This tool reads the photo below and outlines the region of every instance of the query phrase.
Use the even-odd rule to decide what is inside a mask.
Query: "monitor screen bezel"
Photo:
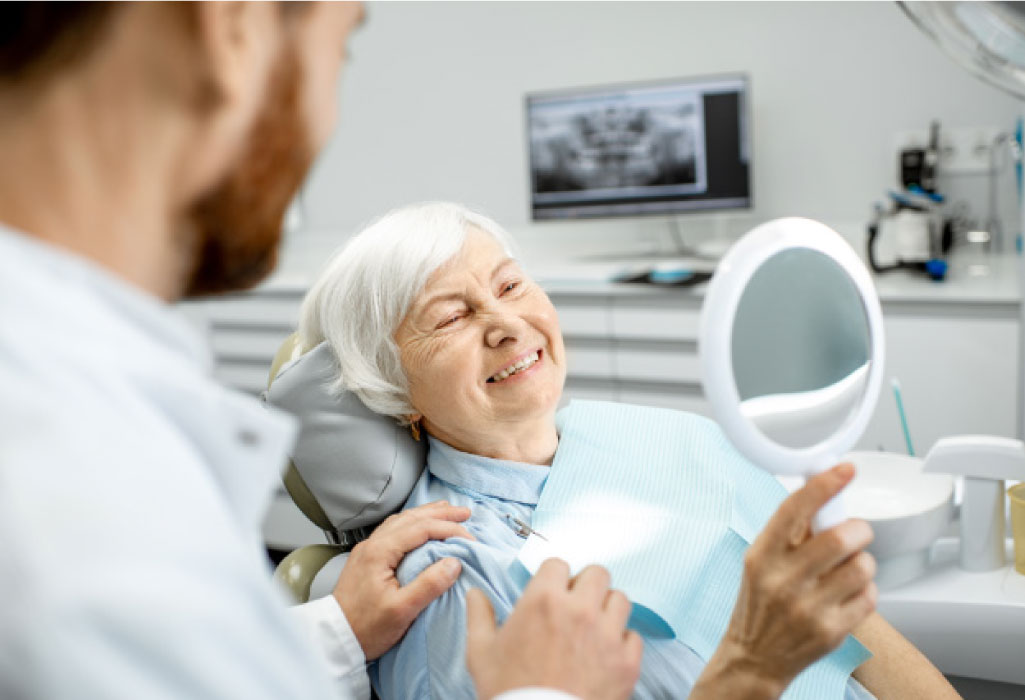
[[[672,217],[695,214],[703,214],[727,211],[748,211],[754,208],[754,199],[752,165],[753,161],[753,138],[751,118],[751,81],[749,73],[739,71],[653,80],[633,81],[532,91],[523,96],[523,128],[526,157],[527,203],[529,211],[529,220],[535,223],[590,220],[594,219]],[[530,114],[531,100],[547,98],[571,98],[629,89],[668,86],[680,86],[735,80],[742,81],[742,102],[739,116],[743,124],[742,135],[746,142],[748,172],[746,203],[741,205],[716,204],[716,200],[708,200],[711,206],[673,208],[670,204],[664,209],[648,212],[611,212],[591,213],[586,210],[575,216],[549,217],[537,217],[535,212],[530,141]]]

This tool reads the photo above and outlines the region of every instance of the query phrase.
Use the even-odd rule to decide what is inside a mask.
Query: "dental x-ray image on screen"
[[[689,79],[654,85],[640,85],[527,95],[527,114],[533,210],[534,219],[569,218],[675,212],[681,210],[749,207],[747,123],[744,115],[746,80],[739,76],[700,79]]]

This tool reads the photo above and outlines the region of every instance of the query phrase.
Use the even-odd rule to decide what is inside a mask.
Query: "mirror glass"
[[[801,247],[786,249],[768,258],[752,275],[740,299],[733,322],[731,344],[732,371],[741,403],[740,410],[767,439],[790,449],[808,448],[823,442],[854,418],[865,394],[870,367],[871,345],[868,316],[857,287],[843,268],[829,256],[815,250]]]

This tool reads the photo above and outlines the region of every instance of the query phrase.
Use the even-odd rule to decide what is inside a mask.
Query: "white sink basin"
[[[853,462],[857,471],[856,477],[843,494],[849,516],[867,520],[873,529],[876,538],[868,548],[878,562],[877,585],[884,590],[899,586],[924,574],[929,563],[929,550],[932,543],[946,531],[954,513],[954,477],[943,474],[921,474],[923,460],[898,454],[879,452],[851,452],[843,460]]]

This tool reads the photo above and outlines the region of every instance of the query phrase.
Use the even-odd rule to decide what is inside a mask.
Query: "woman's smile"
[[[493,385],[506,385],[512,383],[519,383],[536,374],[542,364],[544,357],[543,349],[539,349],[526,353],[489,378],[486,383]]]

